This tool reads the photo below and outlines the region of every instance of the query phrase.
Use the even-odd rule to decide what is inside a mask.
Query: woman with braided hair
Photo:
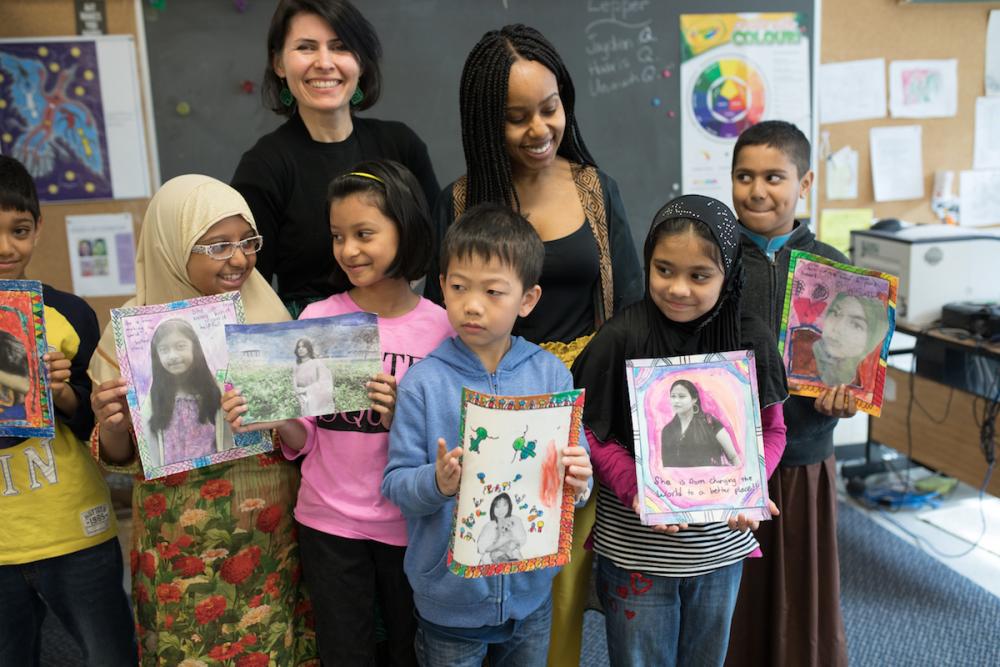
[[[541,280],[542,294],[537,309],[515,324],[513,333],[543,346],[569,365],[600,325],[624,306],[642,298],[643,278],[616,182],[599,170],[586,147],[574,113],[575,90],[567,69],[552,44],[535,29],[518,24],[487,32],[471,51],[463,69],[460,91],[461,128],[467,173],[444,190],[435,209],[440,239],[449,225],[467,208],[485,202],[506,204],[526,217],[545,243],[545,258]],[[572,560],[557,577],[553,589],[553,620],[548,664],[578,665],[583,612],[592,560],[583,546],[593,524],[593,502],[577,512]],[[439,267],[434,265],[428,275],[424,296],[440,303]]]

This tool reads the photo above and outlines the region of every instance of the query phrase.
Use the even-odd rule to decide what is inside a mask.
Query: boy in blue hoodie
[[[457,333],[411,369],[400,384],[389,443],[389,457],[381,492],[399,506],[407,520],[409,543],[403,565],[412,587],[418,616],[416,651],[421,665],[479,667],[488,654],[492,666],[546,664],[551,616],[551,582],[558,568],[473,579],[462,578],[447,570],[446,555],[461,472],[461,447],[447,450],[447,440],[459,434],[462,387],[497,395],[532,395],[573,389],[572,376],[556,357],[510,332],[517,317],[527,316],[537,303],[542,289],[538,285],[545,249],[536,232],[524,218],[503,205],[484,204],[471,208],[450,227],[441,246],[441,285],[449,321]],[[567,481],[575,488],[580,505],[589,494],[592,469],[582,433],[578,445],[566,447],[561,453]]]

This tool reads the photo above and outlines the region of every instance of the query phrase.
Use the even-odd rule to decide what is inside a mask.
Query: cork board
[[[41,238],[36,248],[28,270],[28,277],[42,281],[64,291],[73,292],[66,233],[66,216],[126,212],[132,214],[136,235],[149,199],[129,200],[112,200],[58,204],[43,204],[42,212]],[[32,2],[0,2],[0,37],[33,37],[75,35],[74,2],[63,0],[32,0]],[[135,4],[133,0],[106,0],[107,34],[136,34]],[[86,298],[88,303],[93,307],[103,328],[110,320],[110,309],[121,305],[128,296]],[[151,145],[153,137],[146,127],[147,144]],[[143,98],[143,108],[148,107],[148,100]]]
[[[825,197],[824,159],[817,154],[819,208],[873,208],[877,218],[899,218],[918,223],[938,223],[929,206],[935,170],[954,170],[958,184],[958,171],[972,169],[976,98],[984,95],[985,39],[990,9],[1000,9],[1000,3],[976,4],[899,4],[898,0],[825,0],[822,7],[820,64],[883,57],[888,65],[893,60],[958,58],[958,109],[956,117],[923,119],[880,119],[821,125],[820,132],[829,131],[831,153],[848,144],[859,153],[858,199],[829,201]],[[921,124],[925,198],[918,200],[875,203],[870,168],[869,130],[873,127]]]

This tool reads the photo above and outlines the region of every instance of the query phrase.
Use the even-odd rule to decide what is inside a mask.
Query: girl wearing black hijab
[[[741,576],[743,558],[760,553],[753,535],[746,530],[757,525],[741,515],[727,523],[644,527],[639,521],[633,436],[625,371],[625,360],[751,349],[755,353],[767,474],[771,474],[783,452],[785,428],[780,404],[787,396],[784,373],[772,334],[759,319],[739,315],[743,275],[737,221],[726,205],[708,197],[687,194],[668,203],[656,214],[644,245],[646,281],[645,298],[619,312],[601,328],[573,366],[576,386],[587,388],[584,421],[597,477],[600,483],[594,541],[598,559],[598,589],[605,610],[610,664],[723,665],[727,648],[729,628]]]

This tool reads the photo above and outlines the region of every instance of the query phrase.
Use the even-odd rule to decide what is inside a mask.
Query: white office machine
[[[865,230],[851,232],[851,259],[853,264],[890,273],[899,277],[896,318],[900,323],[916,328],[923,327],[938,319],[945,304],[958,301],[1000,301],[1000,234],[990,230],[964,228],[946,225],[914,225],[897,231]]]

